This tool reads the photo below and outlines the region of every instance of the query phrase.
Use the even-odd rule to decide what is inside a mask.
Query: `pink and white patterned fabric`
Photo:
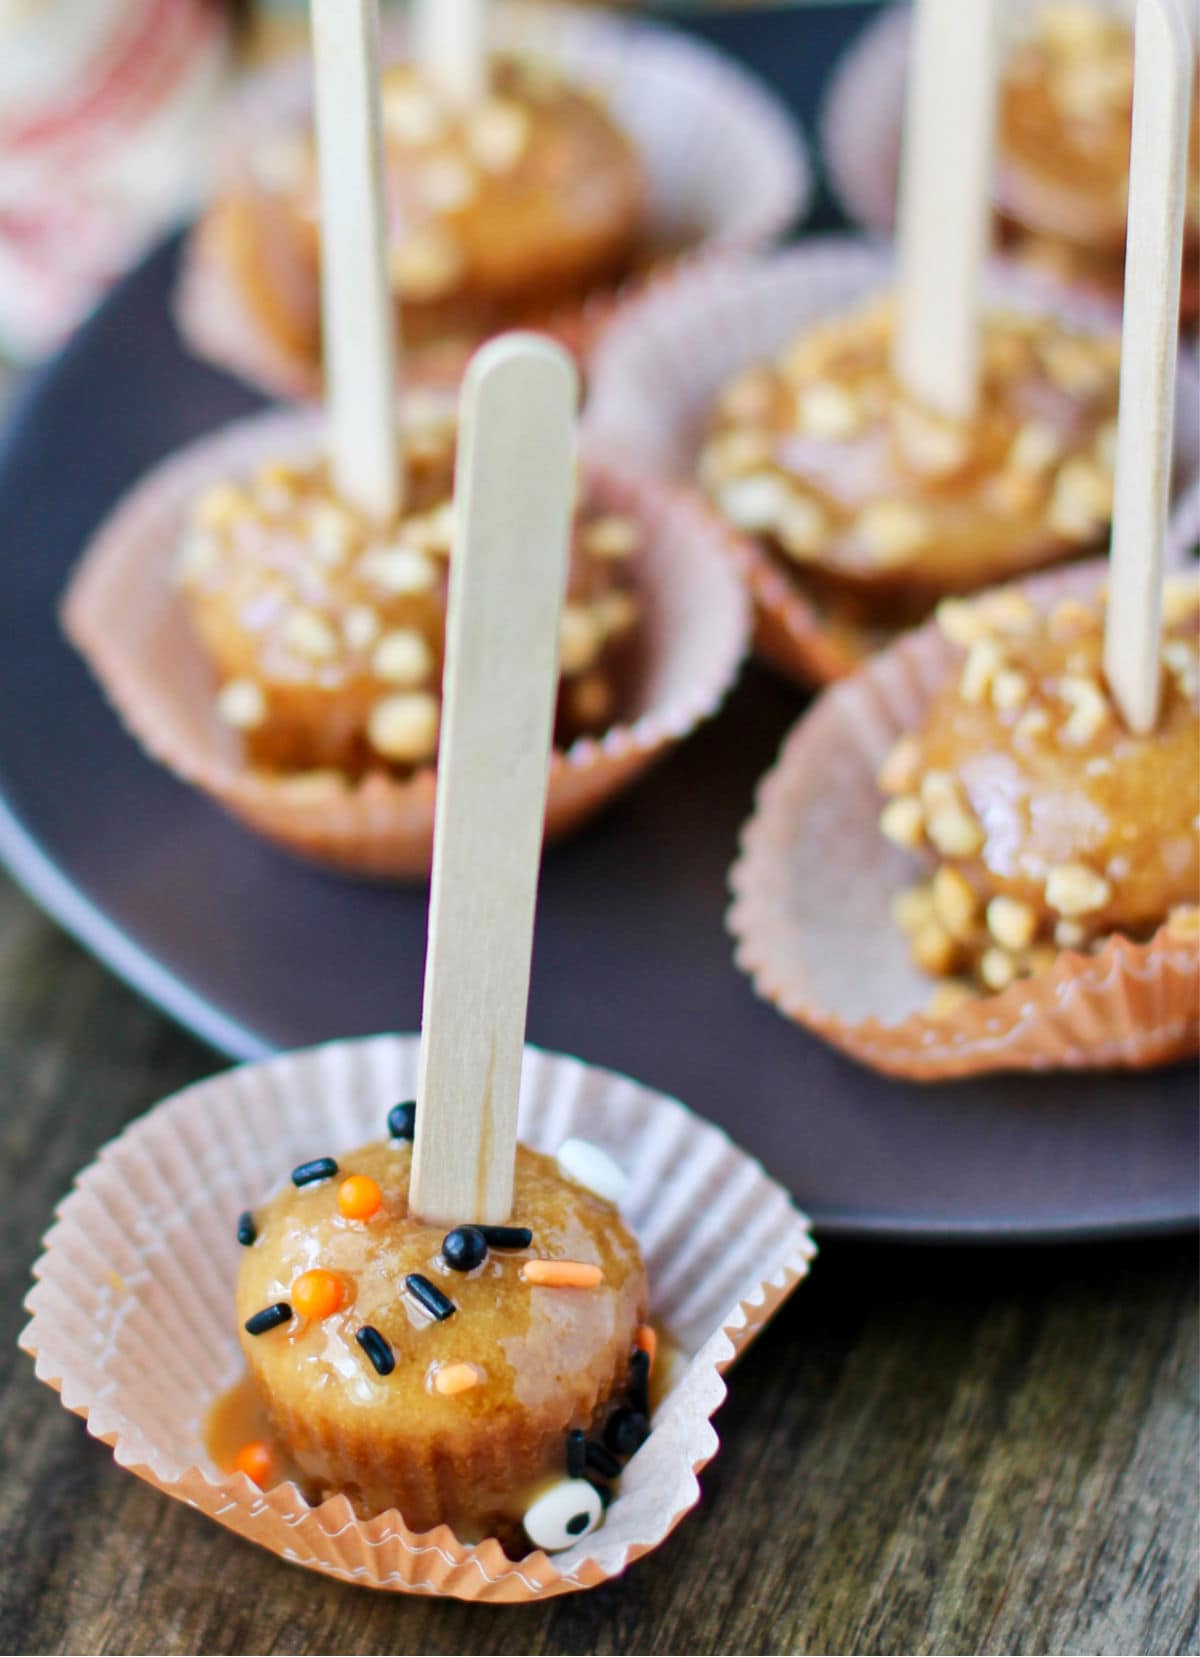
[[[0,350],[25,360],[50,350],[159,230],[183,214],[203,190],[210,162],[212,113],[224,84],[228,49],[226,13],[214,0],[0,0]]]

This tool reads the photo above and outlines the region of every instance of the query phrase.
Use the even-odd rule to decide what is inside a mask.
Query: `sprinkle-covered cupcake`
[[[318,1499],[342,1491],[363,1516],[395,1507],[415,1532],[447,1523],[461,1542],[497,1536],[512,1554],[565,1548],[599,1525],[621,1467],[649,1433],[648,1379],[655,1341],[647,1322],[648,1287],[640,1252],[613,1205],[624,1178],[606,1154],[576,1139],[556,1159],[518,1147],[511,1223],[501,1227],[426,1225],[409,1212],[413,1106],[403,1104],[390,1113],[390,1139],[299,1166],[282,1193],[243,1217],[236,1311],[251,1376],[271,1422],[274,1440],[245,1447],[238,1465],[266,1483],[288,1459]]]

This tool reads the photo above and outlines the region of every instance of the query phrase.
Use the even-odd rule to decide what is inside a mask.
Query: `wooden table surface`
[[[524,1609],[486,1608],[384,1595],[335,1583],[278,1561],[125,1473],[45,1387],[15,1345],[30,1265],[57,1199],[106,1138],[159,1097],[216,1068],[218,1062],[86,957],[0,878],[0,1253],[4,1286],[0,1340],[0,1652],[247,1653],[1195,1652],[1197,1648],[1197,1257],[1194,1237],[1075,1248],[1000,1250],[829,1245],[789,1307],[733,1373],[731,1398],[717,1419],[724,1447],[704,1477],[703,1502],[660,1550],[604,1589]]]

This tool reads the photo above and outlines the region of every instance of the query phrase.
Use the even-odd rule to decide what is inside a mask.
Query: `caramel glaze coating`
[[[450,547],[455,425],[437,398],[428,412],[410,396],[405,437],[407,489],[403,520],[384,534],[336,500],[323,463],[270,462],[244,483],[217,485],[198,500],[181,550],[179,581],[201,640],[217,674],[217,713],[238,733],[251,763],[264,770],[337,786],[381,769],[405,776],[436,758]],[[606,729],[619,712],[619,680],[639,614],[628,571],[638,545],[638,525],[584,502],[578,510],[563,627],[556,739],[564,747],[579,735]]]
[[[493,64],[488,98],[473,108],[458,112],[410,65],[393,66],[384,73],[383,104],[390,228],[389,263],[403,337],[410,348],[453,339],[467,342],[505,327],[536,322],[625,276],[634,262],[645,218],[645,185],[637,153],[594,96],[566,84],[539,62],[502,58]],[[262,324],[290,350],[315,360],[319,351],[319,233],[314,150],[310,133],[290,128],[268,137],[248,158],[235,186],[223,196],[206,232],[234,271]]]
[[[1053,631],[1038,632],[1011,652],[1012,666],[1030,677],[1031,693],[1021,711],[1001,712],[989,698],[968,701],[954,684],[935,697],[919,740],[924,770],[947,773],[959,782],[987,837],[978,858],[956,860],[969,880],[987,894],[1003,893],[1032,904],[1043,919],[1054,915],[1045,898],[1046,877],[1053,867],[1081,861],[1110,880],[1111,899],[1087,915],[1089,931],[1141,933],[1154,928],[1176,904],[1195,901],[1200,881],[1196,820],[1200,807],[1200,722],[1196,690],[1196,614],[1172,627],[1166,637],[1190,648],[1190,664],[1181,675],[1163,667],[1161,719],[1149,737],[1130,734],[1111,705],[1087,740],[1066,740],[1063,682],[1078,679],[1101,686],[1103,638],[1100,616],[1093,610]],[[1046,728],[1026,717],[1040,709],[1048,715]]]
[[[1200,586],[1193,579],[1167,586],[1163,645],[1161,711],[1155,731],[1139,737],[1126,729],[1103,681],[1103,607],[1068,598],[1041,616],[1024,596],[1010,589],[941,607],[943,629],[966,650],[959,669],[933,698],[919,730],[899,740],[880,771],[880,787],[891,797],[880,820],[883,832],[897,844],[936,860],[932,881],[899,894],[894,914],[911,941],[914,961],[935,976],[977,975],[985,988],[998,989],[1051,963],[1055,947],[1088,948],[1116,931],[1143,940],[1165,923],[1180,937],[1194,935],[1200,898]]]
[[[1046,6],[1006,62],[999,89],[997,193],[1007,238],[1018,256],[1057,275],[1119,296],[1122,287],[1128,184],[1134,47],[1128,22],[1089,6]],[[1200,237],[1200,83],[1193,96],[1184,262],[1183,314],[1193,317],[1200,303],[1196,258]]]
[[[410,1144],[374,1143],[339,1157],[340,1176],[299,1190],[289,1186],[256,1213],[258,1240],[243,1252],[236,1293],[238,1327],[260,1308],[287,1299],[297,1275],[317,1267],[337,1274],[345,1293],[343,1307],[318,1323],[300,1318],[258,1337],[240,1336],[253,1381],[288,1452],[322,1496],[342,1491],[364,1516],[396,1507],[410,1528],[422,1532],[444,1522],[465,1542],[493,1535],[520,1551],[520,1520],[539,1484],[564,1475],[565,1432],[597,1424],[625,1385],[638,1324],[645,1322],[649,1288],[637,1245],[611,1205],[560,1175],[553,1160],[521,1146],[517,1150],[512,1223],[532,1228],[532,1248],[518,1252],[490,1251],[481,1266],[465,1274],[446,1267],[440,1252],[447,1225],[426,1225],[409,1213]],[[601,1286],[589,1289],[532,1287],[521,1277],[521,1263],[534,1256],[596,1263],[605,1274]],[[345,1220],[337,1208],[337,1186],[351,1173],[373,1177],[383,1192],[383,1207],[367,1221]],[[457,1311],[442,1323],[429,1319],[405,1288],[406,1275],[420,1272],[454,1302]],[[393,1349],[395,1369],[379,1376],[354,1336],[364,1324],[379,1330]],[[453,1362],[476,1366],[479,1385],[445,1396],[433,1386],[438,1369]]]
[[[743,531],[755,534],[836,625],[859,632],[863,651],[885,631],[927,615],[943,594],[966,592],[1096,548],[1106,534],[1111,510],[1111,457],[1117,401],[1118,341],[1070,332],[1051,319],[994,311],[984,322],[982,405],[969,425],[940,419],[910,402],[891,376],[889,361],[894,307],[889,299],[826,323],[797,338],[775,363],[749,368],[726,387],[717,407],[700,463],[700,477],[721,511]]]

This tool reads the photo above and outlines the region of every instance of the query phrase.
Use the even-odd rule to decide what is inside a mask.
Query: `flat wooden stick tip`
[[[532,331],[513,331],[497,336],[476,351],[468,367],[464,389],[472,391],[500,376],[504,376],[514,369],[522,373],[530,373],[552,380],[557,377],[569,393],[572,404],[577,403],[579,394],[579,375],[574,359],[568,351],[552,339]]]

